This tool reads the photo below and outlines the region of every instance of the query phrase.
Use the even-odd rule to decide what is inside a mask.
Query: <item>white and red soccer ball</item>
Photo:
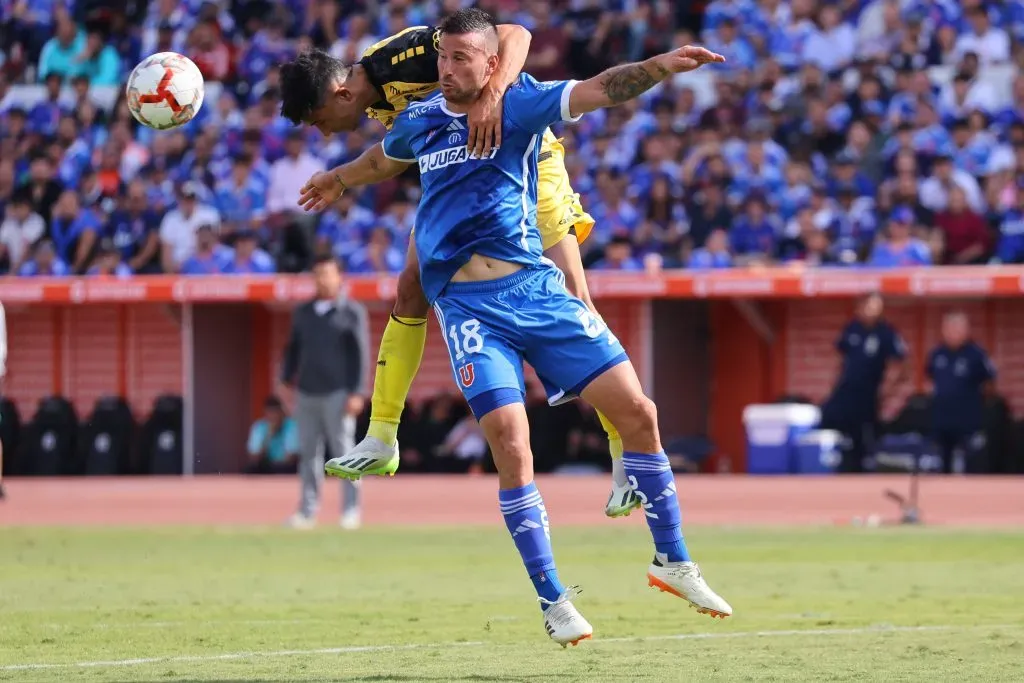
[[[126,88],[128,107],[135,119],[146,126],[160,130],[176,128],[190,121],[201,108],[205,92],[204,79],[198,67],[187,57],[173,52],[163,52],[149,56],[137,65],[129,77]]]

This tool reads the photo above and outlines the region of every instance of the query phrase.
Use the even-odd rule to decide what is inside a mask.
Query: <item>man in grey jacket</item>
[[[324,473],[324,448],[332,458],[342,456],[353,444],[356,418],[363,410],[365,399],[361,394],[367,371],[369,329],[366,308],[341,294],[341,270],[337,261],[328,256],[316,259],[313,269],[317,298],[296,308],[293,314],[291,335],[284,354],[281,377],[284,386],[298,390],[293,411],[298,427],[300,446],[299,472],[301,483],[300,508],[288,523],[295,528],[311,528],[315,525]],[[344,481],[341,526],[355,529],[360,523],[358,482]]]

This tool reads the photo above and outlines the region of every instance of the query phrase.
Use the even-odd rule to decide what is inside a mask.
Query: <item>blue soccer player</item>
[[[592,628],[571,602],[578,590],[562,585],[553,557],[547,513],[534,481],[524,396],[523,359],[527,360],[547,382],[582,397],[607,416],[623,436],[625,473],[643,505],[656,548],[648,572],[649,584],[685,599],[701,612],[725,618],[733,609],[706,584],[683,539],[674,478],[660,442],[655,405],[643,393],[635,372],[619,341],[581,300],[568,294],[559,271],[544,257],[536,220],[538,142],[547,126],[632,99],[671,75],[724,59],[702,48],[685,47],[640,63],[615,67],[588,81],[539,82],[524,74],[504,95],[501,147],[484,158],[475,158],[468,150],[464,115],[497,65],[498,40],[494,20],[479,10],[460,10],[442,24],[438,58],[441,91],[401,112],[382,144],[389,165],[418,164],[423,189],[414,233],[423,289],[438,318],[449,349],[454,376],[485,433],[498,471],[500,508],[542,604],[546,632],[562,646],[591,637]],[[322,204],[321,188],[312,183],[304,188],[301,203],[309,208]]]

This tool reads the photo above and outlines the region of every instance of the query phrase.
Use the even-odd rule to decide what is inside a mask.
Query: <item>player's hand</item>
[[[469,109],[467,119],[469,130],[467,145],[471,158],[486,158],[501,145],[501,130],[503,93],[489,88],[485,88],[478,99]]]
[[[336,174],[332,171],[328,170],[313,175],[301,189],[298,204],[306,211],[321,211],[340,198],[344,191],[344,185],[336,178]]]
[[[684,73],[695,70],[706,64],[713,63],[724,63],[726,60],[724,56],[710,51],[702,47],[687,45],[660,56],[659,62],[661,66],[671,73]]]
[[[346,404],[346,414],[355,417],[361,415],[365,407],[366,399],[361,395],[357,394],[353,394],[348,397]]]

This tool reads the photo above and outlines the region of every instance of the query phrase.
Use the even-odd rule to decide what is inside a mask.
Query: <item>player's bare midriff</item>
[[[493,280],[508,276],[522,269],[522,265],[477,254],[473,254],[468,262],[459,269],[452,277],[452,282],[472,282]]]

